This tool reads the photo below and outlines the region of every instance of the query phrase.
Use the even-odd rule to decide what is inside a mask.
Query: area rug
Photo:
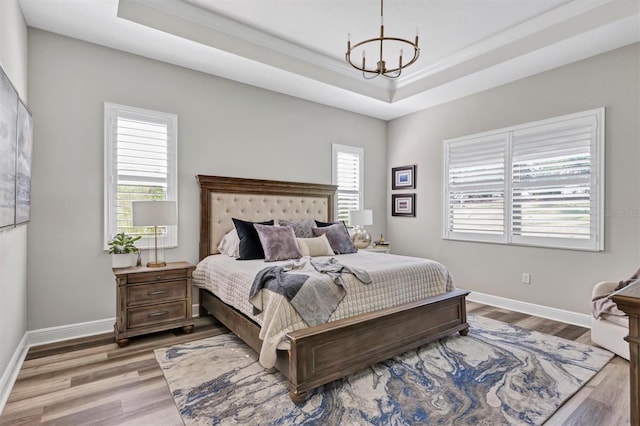
[[[404,425],[417,424],[440,425],[540,425],[612,358],[612,354],[601,349],[517,327],[476,315],[469,315],[470,331],[467,336],[454,335],[411,351],[314,390],[304,404],[297,406],[289,399],[286,379],[279,373],[265,371],[257,361],[257,354],[231,333],[158,350],[155,353],[185,425],[247,424],[254,425],[282,424],[355,425]]]

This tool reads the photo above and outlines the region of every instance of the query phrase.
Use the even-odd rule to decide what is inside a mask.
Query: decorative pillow
[[[297,259],[301,257],[301,253],[299,249],[293,229],[287,226],[270,226],[258,224],[253,224],[256,230],[263,248],[266,262],[291,259]]]
[[[335,254],[331,247],[326,235],[321,235],[321,236],[313,238],[296,238],[302,256],[309,256],[313,257],[318,256],[332,256]]]
[[[313,238],[314,236],[312,229],[315,225],[314,220],[310,219],[298,222],[294,222],[286,220],[278,220],[279,225],[284,226],[290,226],[293,230],[296,237],[301,238]]]
[[[232,218],[235,227],[240,241],[239,244],[239,260],[262,259],[265,257],[263,249],[257,232],[254,226],[254,222],[245,221],[240,219]],[[257,222],[262,225],[273,225],[275,221],[271,220],[269,221]]]
[[[351,240],[344,224],[337,223],[329,226],[317,228],[313,228],[313,231],[316,236],[326,235],[329,242],[333,250],[337,254],[345,254],[358,252]]]
[[[337,224],[341,224],[343,225],[345,230],[347,233],[348,235],[348,230],[345,222],[344,221],[328,222],[324,222],[316,220],[314,221],[317,227],[326,227]]]
[[[220,253],[233,257],[239,257],[239,250],[240,240],[236,229],[235,228],[225,234],[217,248]]]

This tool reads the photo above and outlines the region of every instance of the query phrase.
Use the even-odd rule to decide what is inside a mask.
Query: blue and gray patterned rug
[[[303,405],[295,406],[289,398],[286,379],[278,373],[267,372],[258,363],[257,354],[232,334],[226,334],[155,351],[185,425],[247,424],[390,425],[420,424],[439,425],[462,425],[541,424],[610,360],[613,354],[600,349],[474,315],[469,315],[471,328],[468,336],[455,335],[427,345],[366,369],[358,373],[315,390]]]

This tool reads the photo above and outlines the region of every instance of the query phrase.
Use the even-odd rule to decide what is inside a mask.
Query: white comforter
[[[333,256],[342,264],[368,270],[373,282],[367,285],[363,284],[350,274],[343,274],[346,295],[329,320],[333,321],[406,303],[445,293],[454,289],[453,279],[446,268],[440,263],[426,259],[368,252]],[[266,263],[262,260],[239,261],[225,255],[212,255],[200,262],[193,274],[193,283],[212,292],[224,302],[234,307],[261,325],[260,337],[263,341],[259,362],[265,367],[270,368],[275,365],[277,349],[289,349],[285,336],[290,331],[306,328],[306,324],[283,296],[267,290],[261,290],[263,312],[256,316],[253,315],[253,308],[248,297],[252,282],[257,272],[263,268],[286,263],[286,261]]]

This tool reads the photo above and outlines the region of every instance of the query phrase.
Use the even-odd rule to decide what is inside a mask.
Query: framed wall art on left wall
[[[15,89],[4,70],[0,66],[0,228],[10,227],[29,221],[31,166],[33,138],[33,119],[26,107],[20,99]]]
[[[15,224],[17,225],[28,222],[30,218],[31,170],[31,165],[33,145],[33,117],[20,99],[18,103],[17,129],[16,168],[15,188],[16,186],[15,217]]]

